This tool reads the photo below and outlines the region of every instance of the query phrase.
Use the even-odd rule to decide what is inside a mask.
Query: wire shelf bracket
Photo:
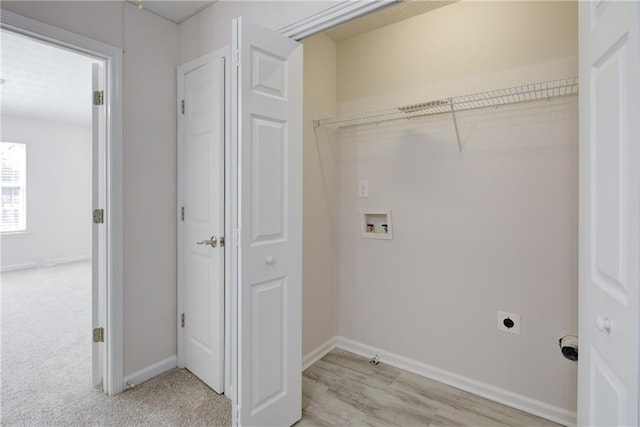
[[[446,114],[451,113],[459,150],[462,153],[462,146],[458,126],[456,114],[458,112],[519,103],[547,100],[554,98],[578,95],[578,76],[533,83],[506,88],[435,100],[426,102],[379,110],[347,114],[313,121],[314,128],[330,125],[340,128],[369,125],[376,125],[388,121],[409,119],[438,114]]]

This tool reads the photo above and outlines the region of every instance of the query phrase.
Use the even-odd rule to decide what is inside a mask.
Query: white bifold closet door
[[[232,73],[232,122],[232,144],[237,146],[238,214],[237,331],[237,419],[242,426],[290,426],[301,418],[301,263],[302,241],[302,45],[273,31],[238,19],[233,22],[232,55],[236,55],[235,69]]]
[[[578,425],[593,426],[638,426],[639,389],[640,233],[640,23],[640,4],[635,1],[580,1],[580,201],[579,322],[580,344],[578,397]]]

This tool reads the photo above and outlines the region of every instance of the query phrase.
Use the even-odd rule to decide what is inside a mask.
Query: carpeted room
[[[216,394],[188,371],[175,369],[117,396],[110,397],[90,385],[91,357],[90,304],[90,262],[81,262],[2,273],[2,352],[1,413],[3,425],[221,425],[231,425],[230,400]]]

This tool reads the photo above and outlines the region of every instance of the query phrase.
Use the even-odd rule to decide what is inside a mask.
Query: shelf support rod
[[[456,116],[456,114],[452,98],[449,98],[449,102],[451,106],[451,110],[454,127],[458,145],[459,151],[461,154],[462,152],[462,147],[459,132]]]

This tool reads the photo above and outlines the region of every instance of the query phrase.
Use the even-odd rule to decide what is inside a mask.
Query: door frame
[[[224,137],[224,162],[225,166],[224,183],[224,236],[231,236],[231,224],[229,220],[231,211],[230,196],[230,188],[231,182],[229,168],[226,166],[230,164],[230,146],[229,127],[230,109],[228,89],[230,82],[230,63],[229,47],[223,47],[177,67],[177,96],[176,100],[177,128],[177,204],[176,208],[177,228],[177,301],[176,321],[177,333],[177,363],[179,368],[185,368],[184,349],[184,330],[181,326],[181,316],[185,308],[185,286],[183,282],[184,267],[183,262],[184,224],[181,218],[182,214],[181,209],[184,204],[184,190],[185,180],[183,164],[184,158],[184,116],[181,111],[181,103],[184,98],[184,79],[188,73],[209,63],[223,58],[225,62],[224,69],[224,124],[225,128]],[[224,384],[223,389],[225,394],[229,391],[231,386],[230,329],[231,325],[230,318],[231,313],[230,308],[230,265],[231,261],[228,253],[229,243],[223,247],[224,253],[224,328]],[[230,237],[226,237],[227,242],[231,241]]]
[[[39,41],[77,52],[104,61],[105,73],[106,144],[106,194],[105,217],[106,239],[104,243],[106,250],[106,297],[105,306],[106,318],[104,342],[105,348],[105,375],[103,379],[103,388],[108,395],[114,395],[124,390],[123,375],[123,255],[123,199],[122,174],[123,166],[122,155],[123,151],[122,62],[122,50],[116,47],[7,11],[3,10],[0,17],[0,28],[30,37]]]

